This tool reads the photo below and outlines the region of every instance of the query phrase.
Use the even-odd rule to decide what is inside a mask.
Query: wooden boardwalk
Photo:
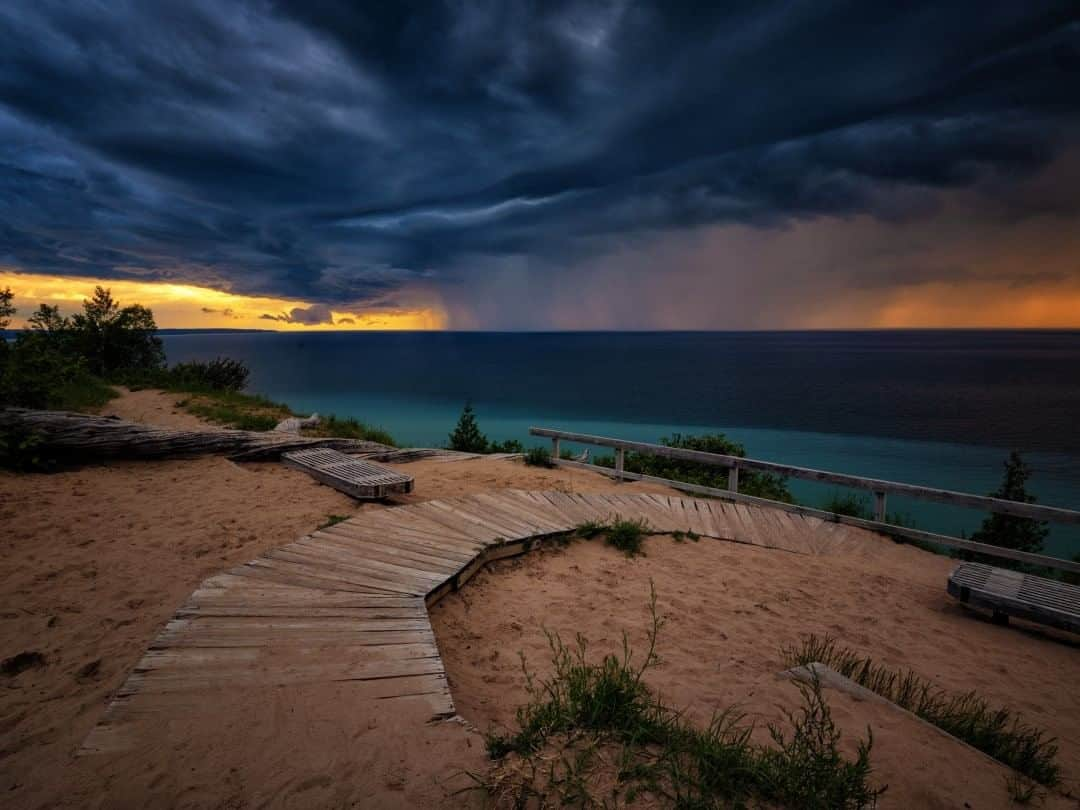
[[[289,452],[282,455],[282,462],[287,466],[305,472],[321,482],[357,499],[382,499],[391,494],[412,492],[414,480],[412,476],[400,473],[373,462],[356,458],[332,449],[314,448]]]
[[[544,538],[564,534],[586,521],[606,521],[614,518],[645,519],[654,533],[687,532],[801,554],[873,553],[883,538],[863,530],[775,509],[657,494],[571,494],[554,491],[498,491],[369,511],[318,531],[203,582],[153,642],[85,742],[80,754],[127,750],[136,745],[135,720],[179,714],[193,703],[225,699],[230,689],[348,681],[372,701],[405,698],[426,700],[432,718],[452,716],[454,708],[426,608],[451,590],[461,587],[485,562],[526,551]]]

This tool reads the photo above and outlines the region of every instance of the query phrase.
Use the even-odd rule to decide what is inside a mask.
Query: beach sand
[[[74,754],[153,637],[201,579],[313,530],[329,517],[369,508],[276,463],[239,464],[207,456],[192,460],[111,463],[48,475],[0,475],[0,659],[36,652],[23,671],[0,675],[0,792],[10,807],[413,807],[478,805],[478,792],[454,793],[487,767],[481,735],[458,721],[424,725],[421,708],[401,701],[361,712],[345,685],[254,690],[192,705],[153,745],[130,754],[78,757]],[[798,691],[777,679],[780,646],[807,632],[826,632],[891,664],[910,666],[949,689],[973,688],[1020,711],[1061,739],[1063,770],[1074,794],[1080,766],[1080,698],[1074,688],[1080,653],[1074,641],[1029,627],[996,627],[950,603],[943,590],[950,561],[884,540],[876,553],[849,558],[812,558],[716,541],[676,544],[669,538],[651,538],[644,558],[630,561],[595,542],[497,564],[433,608],[432,617],[460,715],[481,729],[509,721],[524,695],[518,650],[542,673],[548,661],[542,628],[587,635],[597,653],[615,649],[625,628],[637,645],[642,639],[649,579],[654,580],[667,623],[661,637],[662,664],[648,678],[668,700],[701,719],[720,706],[737,703],[754,718],[778,720],[777,704],[789,705]],[[1006,806],[1005,769],[893,710],[828,692],[837,720],[851,737],[873,726],[875,775],[890,785],[883,806]],[[515,462],[483,460],[451,463],[428,461],[400,466],[417,478],[412,501],[506,487],[579,491],[611,490],[612,481],[590,472],[536,470]],[[176,396],[146,391],[126,394],[104,411],[156,424],[192,427],[201,423],[175,407]],[[655,485],[623,484],[619,491],[662,490]]]

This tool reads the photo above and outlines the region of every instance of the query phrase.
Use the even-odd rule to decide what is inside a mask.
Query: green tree
[[[13,305],[14,294],[10,288],[5,288],[0,291],[0,331],[5,330],[9,324],[12,317],[17,310]],[[4,382],[6,362],[9,352],[6,338],[0,334],[0,383]],[[4,392],[0,391],[0,404],[5,398]]]
[[[120,370],[144,370],[160,368],[164,362],[164,353],[161,340],[155,335],[157,328],[151,310],[138,304],[121,307],[112,297],[110,291],[98,286],[92,298],[83,302],[83,312],[71,317],[70,325],[76,350],[85,360],[90,371],[98,375],[107,375]],[[38,313],[43,315],[48,308],[43,307]]]
[[[994,513],[984,520],[979,530],[971,536],[971,540],[1005,548],[1034,553],[1041,551],[1049,530],[1046,522],[1023,517]],[[1025,489],[1031,472],[1018,453],[1013,450],[1005,463],[1005,473],[1000,487],[989,496],[1024,503],[1034,503],[1037,499]],[[995,564],[1002,563],[995,558]]]
[[[11,318],[17,311],[12,302],[14,297],[12,290],[8,287],[0,291],[0,330],[6,329],[9,323]]]
[[[467,402],[454,430],[449,436],[449,449],[472,453],[484,453],[488,451],[489,442],[486,436],[480,431],[471,402]]]

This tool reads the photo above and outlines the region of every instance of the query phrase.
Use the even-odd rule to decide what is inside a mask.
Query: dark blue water
[[[1041,502],[1080,509],[1080,331],[922,331],[912,332],[582,333],[269,333],[166,335],[165,342],[170,362],[226,355],[244,360],[252,369],[251,389],[285,401],[298,410],[351,415],[389,430],[403,444],[442,445],[466,399],[474,401],[485,433],[496,439],[517,438],[529,444],[528,425],[541,425],[651,441],[673,432],[723,431],[745,444],[752,457],[981,493],[995,488],[1007,450],[1020,449],[1036,472],[1031,486]],[[955,533],[976,529],[982,516],[971,511],[896,499],[889,507],[907,511],[922,528]],[[1056,554],[1080,550],[1080,531],[1055,529],[1050,547]],[[802,482],[791,482],[799,500],[817,504],[834,490]]]

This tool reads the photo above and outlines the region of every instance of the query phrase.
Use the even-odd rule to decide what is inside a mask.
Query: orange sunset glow
[[[285,319],[295,310],[308,310],[313,304],[302,300],[241,295],[189,284],[72,277],[4,272],[0,271],[0,289],[10,287],[15,294],[14,303],[18,310],[12,324],[13,329],[25,326],[25,319],[42,303],[58,306],[64,315],[75,312],[98,284],[109,289],[121,304],[139,303],[152,309],[158,326],[164,328],[207,328],[290,330],[437,330],[445,327],[446,315],[435,308],[357,310],[330,308],[331,323],[291,322]]]

